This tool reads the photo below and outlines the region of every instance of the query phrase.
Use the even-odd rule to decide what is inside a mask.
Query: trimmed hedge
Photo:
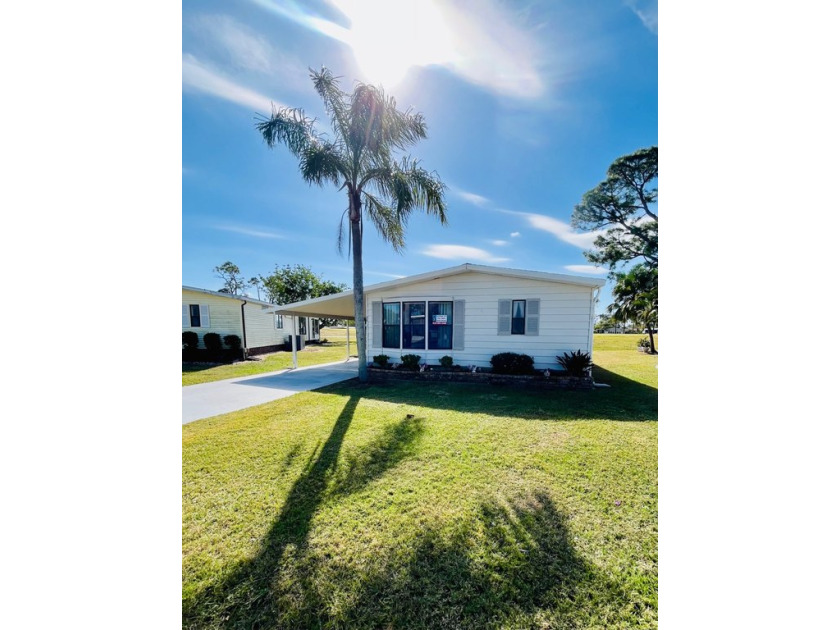
[[[493,372],[499,374],[524,375],[533,374],[534,370],[534,358],[528,355],[509,352],[495,354],[490,361],[493,368]]]

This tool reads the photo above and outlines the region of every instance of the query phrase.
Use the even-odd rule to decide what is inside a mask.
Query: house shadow
[[[485,416],[512,417],[530,420],[580,420],[603,419],[619,421],[649,421],[658,419],[658,389],[595,365],[593,379],[610,387],[591,390],[544,390],[515,385],[396,381],[376,384],[361,384],[356,378],[319,389],[320,393],[351,394],[406,406],[481,414]]]

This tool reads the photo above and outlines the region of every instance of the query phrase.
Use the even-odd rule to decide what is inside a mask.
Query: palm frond
[[[329,69],[322,67],[320,71],[316,71],[310,68],[310,76],[317,92],[322,100],[335,132],[342,142],[346,142],[349,124],[349,114],[348,105],[349,95],[340,89],[337,82],[341,77],[334,76]]]
[[[339,221],[337,239],[336,244],[337,250],[340,255],[343,255],[344,251],[344,243],[345,239],[344,226],[344,220],[348,213],[350,208],[346,208],[342,214]]]
[[[405,245],[403,223],[400,217],[394,208],[384,203],[374,196],[366,192],[363,192],[363,205],[367,215],[382,238],[392,246],[395,251],[402,252]]]
[[[332,144],[313,143],[302,152],[299,167],[305,181],[310,184],[316,184],[320,186],[327,182],[331,182],[338,186],[342,178],[346,178],[346,166],[341,155]]]
[[[436,172],[430,172],[419,166],[419,161],[406,157],[401,163],[392,165],[390,180],[387,184],[396,203],[396,211],[400,217],[404,217],[415,209],[424,211],[428,214],[439,219],[444,226],[447,222],[445,198],[445,186],[438,176]]]
[[[267,145],[272,148],[279,144],[285,145],[294,156],[300,157],[307,148],[317,139],[313,129],[315,119],[308,119],[301,108],[276,108],[272,103],[272,112],[270,117],[265,117],[255,125],[258,131],[262,136]]]

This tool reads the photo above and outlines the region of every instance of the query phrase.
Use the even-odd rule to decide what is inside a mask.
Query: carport
[[[298,325],[298,317],[305,317],[344,319],[347,333],[347,359],[350,359],[350,339],[348,321],[355,319],[353,290],[288,304],[273,308],[269,307],[264,309],[264,312],[289,316],[293,317],[293,325],[292,332],[299,330]],[[297,345],[292,334],[292,369],[297,369]]]

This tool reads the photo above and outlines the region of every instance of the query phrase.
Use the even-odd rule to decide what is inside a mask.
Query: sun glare
[[[351,22],[347,43],[351,46],[356,60],[367,81],[391,88],[398,84],[412,66],[423,66],[446,63],[454,60],[455,54],[452,33],[440,10],[433,0],[333,0],[333,4],[346,15]]]

